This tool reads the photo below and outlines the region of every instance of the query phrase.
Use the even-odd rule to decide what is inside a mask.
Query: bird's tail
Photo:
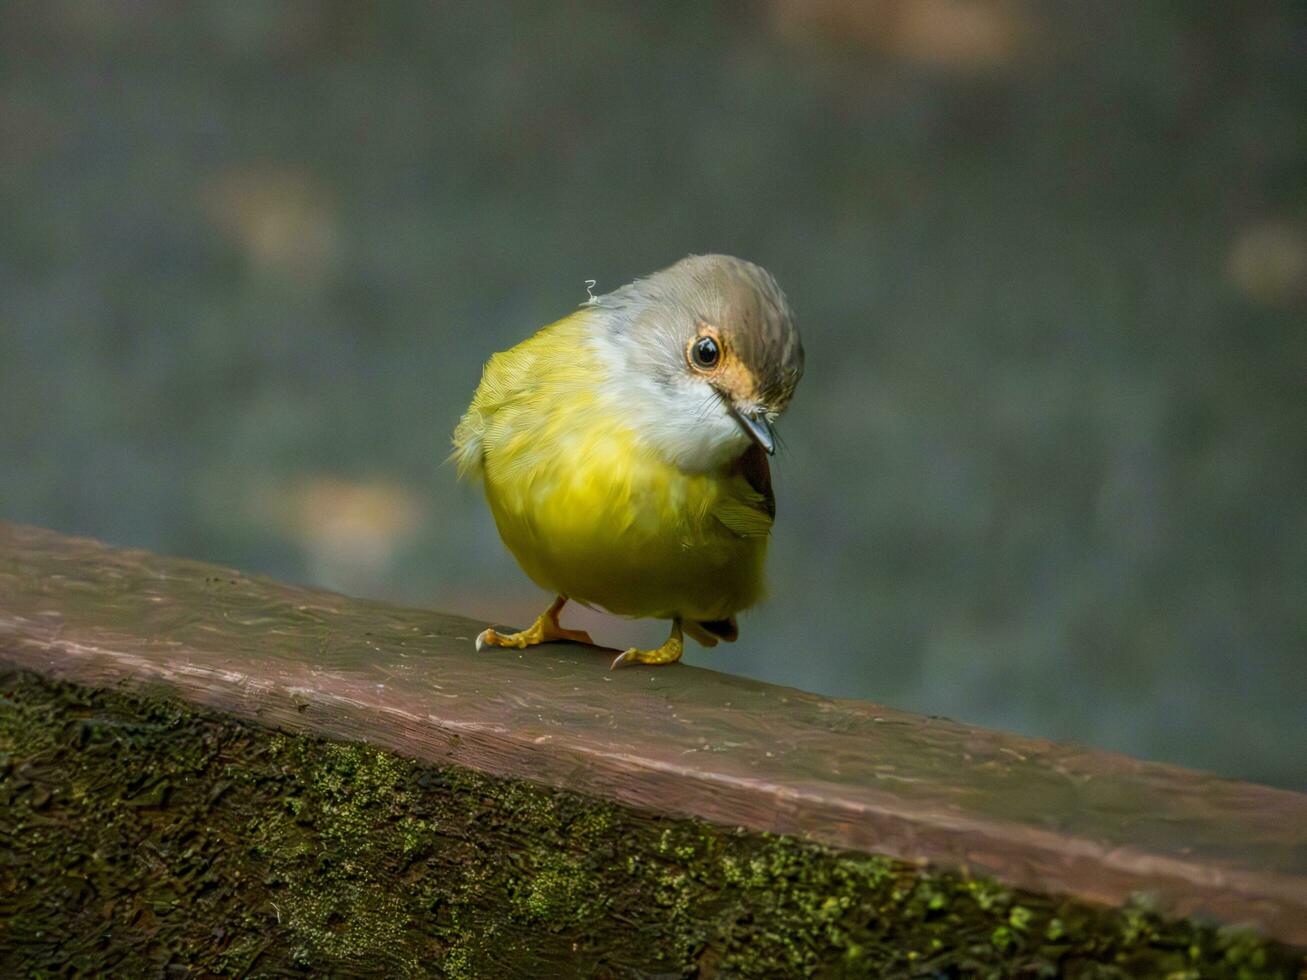
[[[734,616],[724,619],[705,621],[686,621],[683,625],[684,630],[700,644],[707,647],[715,646],[719,640],[727,642],[734,642],[738,637],[738,627]]]

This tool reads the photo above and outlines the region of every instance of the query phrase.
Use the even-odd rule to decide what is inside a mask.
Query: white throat
[[[724,470],[747,450],[750,440],[730,413],[723,399],[707,385],[687,373],[684,380],[668,385],[633,366],[623,343],[613,335],[605,332],[601,325],[592,335],[596,354],[604,368],[605,377],[601,387],[608,408],[631,429],[638,440],[664,460],[686,472],[701,473]]]

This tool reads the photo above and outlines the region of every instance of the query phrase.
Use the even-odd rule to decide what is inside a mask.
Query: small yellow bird
[[[772,276],[759,266],[728,255],[690,256],[668,268],[597,298],[487,363],[472,402],[454,433],[454,455],[461,477],[480,478],[501,538],[533,582],[558,596],[529,629],[514,633],[482,632],[475,646],[525,647],[554,640],[592,643],[587,633],[561,628],[558,615],[569,598],[625,616],[671,619],[670,638],[655,650],[627,649],[612,664],[666,664],[681,659],[683,629],[705,646],[737,639],[735,615],[763,598],[765,552],[775,509],[767,456],[775,452],[774,422],[788,404],[803,371],[804,353],[789,305]]]

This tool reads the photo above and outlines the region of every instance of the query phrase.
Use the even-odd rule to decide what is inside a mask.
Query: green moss
[[[694,821],[666,819],[566,793],[416,763],[364,746],[282,735],[158,699],[51,684],[27,675],[6,675],[0,689],[0,833],[10,857],[0,865],[0,969],[6,976],[64,972],[129,975],[179,970],[238,975],[345,972],[355,975],[540,976],[562,973],[777,976],[1292,977],[1303,964],[1292,952],[1248,934],[1164,920],[1144,904],[1114,911],[1006,889],[988,880],[932,873],[875,856],[841,854],[791,838],[736,832]]]

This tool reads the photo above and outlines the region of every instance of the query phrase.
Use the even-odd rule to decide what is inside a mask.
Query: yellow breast
[[[761,599],[768,518],[739,520],[757,493],[734,473],[687,473],[657,457],[607,403],[597,365],[583,356],[586,326],[583,312],[551,326],[514,349],[491,360],[471,408],[456,434],[456,455],[464,471],[479,472],[501,537],[530,577],[543,588],[628,616],[682,617],[695,620],[721,619]]]

